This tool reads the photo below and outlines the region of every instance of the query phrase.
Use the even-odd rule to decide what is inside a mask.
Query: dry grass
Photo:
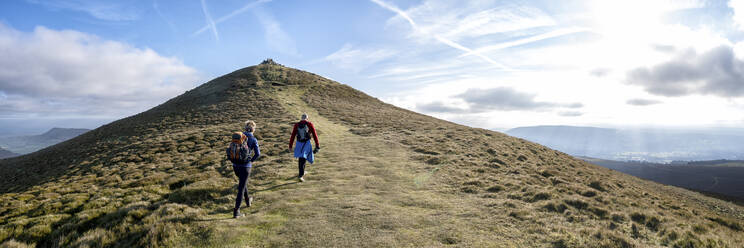
[[[104,247],[115,246],[184,247],[361,246],[365,247],[394,246],[640,247],[655,246],[696,247],[736,247],[744,242],[741,224],[744,216],[743,208],[688,191],[648,182],[576,160],[565,154],[496,132],[461,126],[391,106],[351,88],[308,73],[276,65],[261,65],[246,68],[216,79],[144,113],[115,122],[77,138],[27,156],[0,161],[0,193],[0,241],[3,247],[45,246]],[[249,184],[257,200],[245,219],[229,219],[237,181],[222,154],[230,133],[240,129],[243,119],[256,119],[263,156],[256,164]],[[306,183],[295,183],[296,164],[286,147],[291,124],[303,112],[309,112],[320,133],[322,148],[316,165],[310,165]]]

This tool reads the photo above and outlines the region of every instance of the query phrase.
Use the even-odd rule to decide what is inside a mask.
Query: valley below
[[[664,184],[680,187],[711,194],[720,198],[733,201],[739,204],[744,204],[744,161],[733,161],[719,160],[715,161],[681,162],[673,164],[666,164],[632,161],[625,162],[582,157],[579,158],[588,162],[631,175],[641,178]]]

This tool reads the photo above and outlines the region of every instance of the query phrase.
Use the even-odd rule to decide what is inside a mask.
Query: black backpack
[[[305,142],[309,140],[310,140],[310,133],[309,124],[308,126],[307,122],[301,122],[298,124],[297,135],[297,140],[300,142]]]

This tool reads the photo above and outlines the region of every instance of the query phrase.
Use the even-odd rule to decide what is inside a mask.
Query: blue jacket
[[[310,140],[308,140],[304,142],[296,141],[297,142],[294,149],[294,157],[297,158],[305,158],[308,163],[313,164],[314,160],[314,156],[312,144],[311,144]]]
[[[248,162],[244,164],[239,164],[233,163],[234,168],[235,167],[252,167],[251,163],[257,159],[260,155],[260,149],[257,140],[253,135],[252,133],[246,132],[242,132],[246,135],[247,139],[247,145],[249,149],[253,150],[253,155],[249,162]]]

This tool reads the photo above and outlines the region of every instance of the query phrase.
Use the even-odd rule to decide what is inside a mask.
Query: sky
[[[344,0],[293,1],[289,0],[198,0],[179,1],[145,0],[98,1],[80,0],[7,0],[0,2],[0,136],[21,133],[39,133],[55,126],[93,128],[146,110],[214,78],[269,58],[287,66],[309,71],[353,87],[391,104],[469,126],[500,130],[522,126],[545,125],[571,125],[613,127],[744,127],[744,0],[714,1],[697,0],[553,1]]]

